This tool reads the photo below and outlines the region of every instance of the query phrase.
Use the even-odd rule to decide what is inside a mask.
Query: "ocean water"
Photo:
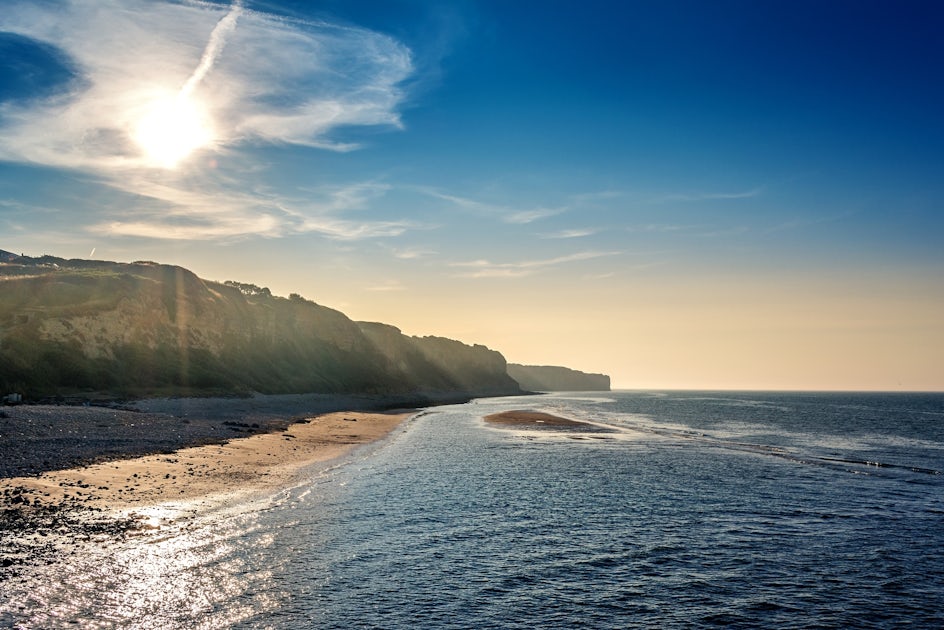
[[[384,442],[367,447],[291,489],[187,518],[173,509],[154,513],[163,526],[127,541],[70,541],[72,551],[53,565],[30,567],[0,585],[0,626],[31,628],[72,627],[189,628],[940,628],[944,620],[944,394],[872,394],[685,392],[615,392],[490,399],[426,410]],[[511,408],[540,410],[594,423],[596,430],[510,429],[486,425],[482,416]]]

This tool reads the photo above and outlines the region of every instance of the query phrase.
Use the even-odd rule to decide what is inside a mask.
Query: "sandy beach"
[[[40,473],[153,454],[170,453],[185,447],[223,443],[235,438],[283,430],[293,422],[330,412],[349,410],[376,411],[422,407],[444,401],[431,397],[329,395],[325,394],[257,395],[247,397],[215,398],[158,398],[103,405],[31,404],[0,407],[0,478],[34,476]]]
[[[357,446],[376,440],[388,434],[414,412],[408,411],[392,412],[335,412],[299,420],[273,432],[231,439],[224,443],[183,448],[172,452],[112,461],[74,468],[44,472],[36,477],[16,477],[0,479],[0,495],[7,506],[69,506],[119,510],[172,501],[189,500],[227,493],[252,491],[291,483],[301,468],[341,457]]]
[[[297,484],[311,467],[343,457],[359,446],[381,439],[415,414],[415,410],[338,412],[298,415],[300,406],[318,409],[307,397],[273,397],[265,399],[234,401],[215,407],[212,401],[147,401],[147,410],[49,406],[6,407],[0,421],[0,452],[7,468],[28,470],[32,474],[0,477],[0,580],[16,575],[19,566],[54,562],[69,550],[67,542],[102,537],[118,539],[161,526],[148,512],[158,508],[173,520],[268,491],[275,491]],[[380,399],[360,402],[362,407],[381,406]],[[63,462],[80,462],[72,466],[55,468]],[[338,404],[325,398],[323,405]]]

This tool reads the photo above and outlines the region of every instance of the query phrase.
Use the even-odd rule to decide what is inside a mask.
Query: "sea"
[[[298,486],[189,514],[181,505],[154,509],[155,528],[123,540],[70,541],[72,551],[47,565],[26,567],[0,585],[0,626],[22,628],[696,628],[944,628],[944,394],[615,391],[484,399],[423,410],[384,441],[363,447],[341,461],[311,469]],[[485,415],[521,408],[589,422],[588,427],[501,427],[484,422]]]

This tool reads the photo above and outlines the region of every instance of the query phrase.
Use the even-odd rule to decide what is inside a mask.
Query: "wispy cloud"
[[[2,110],[4,139],[0,151],[4,159],[79,168],[129,168],[143,165],[141,152],[129,141],[141,114],[159,94],[186,91],[201,102],[211,116],[215,148],[230,147],[250,140],[333,147],[329,133],[341,125],[400,125],[396,107],[403,97],[397,85],[411,73],[410,51],[390,37],[365,29],[292,20],[255,11],[212,4],[137,0],[86,2],[74,0],[56,4],[21,2],[6,6],[0,20],[1,29],[55,46],[80,72],[79,80],[69,85],[69,90],[38,103],[6,104]]]
[[[722,228],[715,230],[701,233],[697,235],[702,238],[714,238],[739,235],[744,234],[750,231],[750,228],[743,226],[734,226],[732,227]]]
[[[351,26],[291,19],[233,5],[155,0],[67,0],[51,4],[12,0],[0,11],[0,29],[51,46],[76,74],[58,93],[37,99],[0,101],[0,160],[76,171],[132,197],[119,218],[93,219],[92,230],[154,238],[215,238],[257,234],[272,236],[309,231],[340,239],[399,234],[409,226],[404,222],[356,222],[335,214],[357,207],[355,202],[335,194],[334,206],[255,194],[264,173],[232,172],[240,166],[243,149],[260,144],[309,146],[345,151],[356,147],[331,137],[338,128],[356,125],[401,126],[398,108],[404,97],[399,84],[412,73],[411,51],[389,36]],[[176,170],[168,170],[140,143],[140,127],[158,101],[176,95],[194,100],[206,139]],[[345,193],[357,196],[360,192],[349,187]]]
[[[431,187],[415,187],[414,189],[426,195],[446,201],[461,209],[496,218],[506,223],[513,224],[527,224],[542,219],[564,213],[568,210],[568,205],[555,208],[548,208],[540,207],[524,209],[511,207],[505,205],[493,204],[455,195],[445,193]]]
[[[626,226],[626,230],[630,232],[655,233],[689,231],[697,228],[697,226],[680,224],[643,224],[639,225],[634,225]]]
[[[291,234],[316,233],[333,239],[346,240],[397,236],[418,225],[408,221],[382,221],[358,220],[344,217],[349,211],[361,209],[371,198],[383,194],[385,189],[368,184],[356,184],[317,191],[311,190],[306,198],[291,198],[262,190],[239,191],[225,188],[192,190],[163,182],[147,180],[134,182],[131,186],[114,186],[135,197],[137,209],[129,219],[126,212],[120,210],[119,217],[104,220],[91,226],[90,230],[98,234],[159,239],[199,240],[222,239],[239,239],[247,236],[278,237]]]
[[[567,239],[578,238],[590,236],[600,231],[596,229],[566,229],[555,232],[539,234],[539,237],[543,239]]]
[[[797,218],[786,221],[763,230],[763,234],[768,234],[783,231],[797,229],[844,220],[856,214],[854,211],[846,211],[841,213],[825,216],[802,218]]]
[[[566,208],[541,208],[539,209],[525,210],[513,212],[502,217],[503,222],[514,224],[527,224],[542,219],[560,214],[566,211]]]
[[[580,193],[576,194],[571,197],[574,203],[580,204],[585,203],[593,203],[601,201],[608,201],[626,196],[624,192],[616,190],[604,190],[594,192]]]
[[[695,202],[717,200],[727,200],[746,199],[756,197],[763,193],[765,187],[758,187],[745,191],[723,192],[674,193],[659,195],[651,199],[650,202],[655,203],[680,202]]]
[[[670,262],[666,260],[655,260],[651,261],[627,265],[620,265],[619,274],[615,271],[604,272],[595,274],[590,274],[583,276],[587,280],[603,280],[647,270],[667,265]]]
[[[496,263],[482,259],[472,261],[451,263],[452,267],[468,270],[457,273],[457,277],[478,278],[512,278],[528,276],[543,270],[568,263],[618,255],[622,252],[614,251],[587,251],[548,259],[532,260],[509,263]]]
[[[743,226],[721,227],[714,229],[709,229],[709,226],[704,225],[684,224],[645,224],[639,225],[628,226],[625,228],[628,232],[637,233],[645,233],[654,234],[658,233],[667,234],[677,234],[681,233],[687,236],[692,236],[700,238],[711,238],[736,235],[745,233],[750,231],[750,228]]]
[[[406,286],[402,285],[399,281],[392,280],[381,284],[365,287],[365,290],[373,292],[397,292],[407,290]]]
[[[423,249],[393,249],[392,251],[395,258],[403,260],[414,260],[431,257],[437,253],[435,250]]]

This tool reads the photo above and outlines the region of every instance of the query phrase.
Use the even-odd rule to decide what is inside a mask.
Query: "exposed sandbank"
[[[484,416],[485,422],[498,428],[529,434],[541,433],[554,434],[566,434],[572,439],[586,439],[586,434],[611,434],[620,433],[618,429],[597,423],[567,418],[543,412],[527,410],[512,410]]]
[[[559,428],[565,427],[572,428],[582,428],[590,430],[598,429],[597,426],[586,422],[569,419],[542,412],[519,410],[512,410],[489,415],[484,418],[486,422],[498,425],[527,426],[531,427],[540,426]]]

